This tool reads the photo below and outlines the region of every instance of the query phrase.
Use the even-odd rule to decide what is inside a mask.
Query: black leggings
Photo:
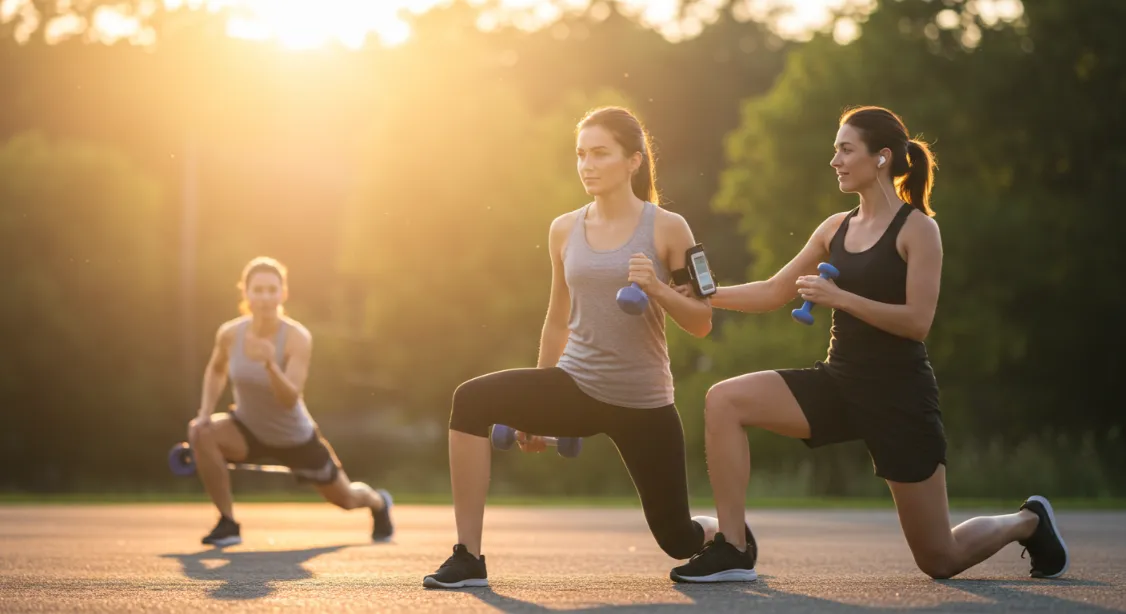
[[[642,503],[647,522],[660,548],[675,559],[687,559],[701,549],[704,535],[702,527],[691,519],[688,502],[685,444],[681,423],[675,405],[649,409],[626,408],[601,402],[582,392],[567,373],[556,367],[539,369],[513,369],[485,375],[460,384],[454,395],[449,429],[487,438],[491,424],[502,424],[533,435],[564,437],[590,437],[604,432],[614,442],[630,474]]]

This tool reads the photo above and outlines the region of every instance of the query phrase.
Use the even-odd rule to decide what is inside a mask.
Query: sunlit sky
[[[566,14],[590,10],[595,17],[608,14],[607,0],[382,0],[140,0],[135,15],[105,6],[97,11],[89,24],[73,14],[56,18],[46,25],[47,39],[54,42],[82,32],[90,40],[108,42],[126,39],[138,44],[153,43],[156,34],[142,25],[145,18],[163,5],[171,10],[182,8],[226,13],[226,30],[231,37],[274,42],[291,49],[312,49],[335,43],[355,50],[369,41],[369,35],[382,45],[395,46],[408,40],[412,33],[406,17],[459,1],[481,10],[477,26],[485,31],[509,24],[529,31],[549,25]],[[819,31],[831,31],[838,42],[846,43],[859,36],[860,25],[850,19],[835,19],[834,12],[847,8],[858,9],[862,14],[875,8],[877,0],[736,0],[733,4],[738,19],[764,21],[782,38],[802,40]],[[675,41],[693,37],[718,18],[727,0],[699,0],[686,15],[679,15],[684,0],[612,0],[620,10]],[[1018,18],[1024,12],[1021,0],[968,0],[985,25]],[[17,40],[25,38],[41,24],[30,0],[0,0],[0,23],[20,17]],[[938,27],[959,28],[962,20],[951,10],[939,15]],[[69,7],[75,0],[59,0],[60,7]]]

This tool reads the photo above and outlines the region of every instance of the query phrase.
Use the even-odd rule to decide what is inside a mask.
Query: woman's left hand
[[[656,275],[652,261],[643,253],[636,253],[631,255],[629,263],[629,271],[628,282],[634,282],[638,284],[640,288],[648,294],[652,294],[653,286],[660,283]]]
[[[828,280],[816,275],[799,276],[796,283],[798,292],[802,299],[818,305],[835,309],[841,308],[841,300],[845,293],[832,280]]]

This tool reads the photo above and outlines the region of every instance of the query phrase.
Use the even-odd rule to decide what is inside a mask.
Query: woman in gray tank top
[[[215,345],[203,378],[202,397],[198,416],[189,423],[189,439],[200,480],[222,516],[214,529],[201,541],[205,544],[223,546],[241,543],[240,525],[234,521],[228,462],[275,463],[289,467],[299,482],[311,482],[326,500],[344,509],[369,508],[373,517],[372,539],[382,542],[394,533],[389,513],[393,501],[387,490],[374,490],[362,482],[350,482],[329,443],[323,438],[305,406],[302,392],[308,373],[313,337],[302,324],[284,315],[282,306],[287,296],[286,269],[281,263],[269,258],[255,258],[245,267],[240,284],[243,293],[242,316],[222,324],[217,332]],[[232,413],[212,414],[229,378],[235,399]]]
[[[604,433],[615,443],[639,493],[647,522],[659,546],[672,557],[685,560],[701,548],[719,526],[713,517],[690,517],[683,432],[674,401],[665,332],[666,314],[691,334],[704,337],[711,329],[711,309],[706,300],[682,296],[669,286],[670,271],[685,267],[686,251],[696,243],[683,217],[658,208],[653,162],[648,137],[638,120],[627,109],[607,108],[592,111],[577,125],[577,169],[592,203],[557,218],[551,225],[548,241],[553,273],[548,312],[543,329],[537,368],[508,370],[479,377],[461,384],[454,393],[449,432],[449,451],[458,540],[451,557],[433,574],[424,577],[424,587],[451,588],[488,585],[484,556],[480,554],[483,515],[490,474],[489,426],[503,424],[517,430],[521,449],[528,452],[544,450],[542,436],[589,437]],[[619,288],[634,282],[649,296],[648,306],[639,316],[625,313],[614,301]]]

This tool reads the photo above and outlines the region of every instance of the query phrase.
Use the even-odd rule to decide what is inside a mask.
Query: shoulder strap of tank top
[[[251,318],[247,318],[235,325],[235,335],[234,350],[240,353],[244,343],[245,335],[251,321]]]
[[[564,255],[577,245],[579,247],[585,247],[585,219],[590,205],[589,203],[580,209],[564,246]]]
[[[838,227],[830,242],[830,251],[837,249],[839,249],[847,230],[850,220],[859,213],[859,205],[851,211],[848,214]]]
[[[580,209],[575,222],[571,230],[571,235],[580,235],[585,234],[585,220],[591,204],[587,204]]]
[[[280,365],[284,365],[285,345],[288,325],[283,319],[280,323],[279,329],[275,336],[275,360]]]
[[[655,222],[657,211],[657,205],[645,200],[643,214],[643,230],[647,230],[652,235],[655,228]]]
[[[885,236],[894,243],[894,241],[905,223],[908,217],[915,208],[915,207],[907,203],[904,203],[890,224]]]

